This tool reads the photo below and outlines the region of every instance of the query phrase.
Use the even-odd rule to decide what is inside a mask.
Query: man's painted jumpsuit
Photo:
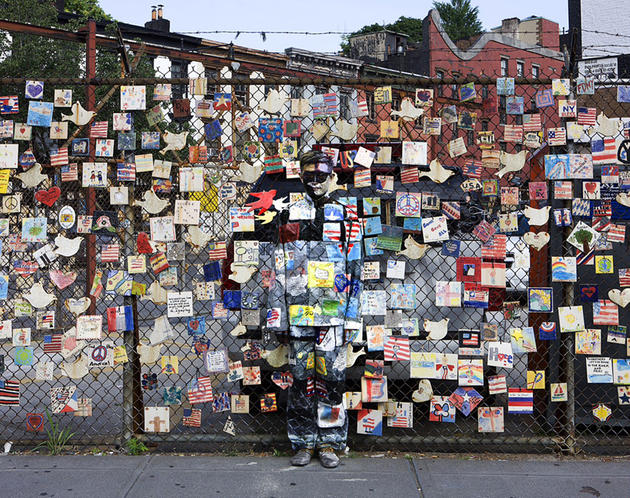
[[[362,256],[359,223],[356,217],[356,208],[342,206],[336,201],[324,200],[315,206],[315,219],[301,221],[288,226],[292,228],[281,237],[275,252],[276,281],[269,293],[267,326],[270,330],[289,331],[290,341],[289,363],[294,382],[288,392],[287,423],[288,435],[294,449],[331,447],[342,451],[346,446],[348,419],[343,404],[346,369],[346,345],[344,328],[357,328],[360,317],[360,304]],[[358,234],[355,240],[347,241],[346,233]]]

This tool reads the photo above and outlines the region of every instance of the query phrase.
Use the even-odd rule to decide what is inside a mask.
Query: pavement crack
[[[121,495],[123,498],[127,497],[134,486],[151,462],[155,455],[150,455],[141,466],[136,469],[130,483]]]
[[[412,459],[408,459],[410,469],[414,477],[417,486],[418,492],[420,498],[424,498],[419,477],[419,473],[415,465],[415,461]]]

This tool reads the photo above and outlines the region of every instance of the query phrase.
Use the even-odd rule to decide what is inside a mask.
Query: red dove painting
[[[250,210],[260,209],[257,214],[260,215],[264,213],[272,206],[274,198],[277,192],[275,189],[274,190],[259,192],[254,192],[250,193],[250,195],[259,199],[259,200],[248,203],[246,205]]]

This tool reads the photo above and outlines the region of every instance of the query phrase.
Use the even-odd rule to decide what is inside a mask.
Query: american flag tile
[[[618,307],[612,300],[600,300],[593,303],[593,325],[619,325],[619,316]]]
[[[591,141],[591,148],[593,164],[615,163],[617,160],[617,148],[614,138],[604,138],[602,139],[596,139]]]

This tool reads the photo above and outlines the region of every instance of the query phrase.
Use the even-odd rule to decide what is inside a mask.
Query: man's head
[[[304,185],[307,193],[313,200],[317,200],[325,196],[328,192],[333,173],[333,163],[331,157],[322,152],[313,150],[303,154],[300,158],[300,178]]]

